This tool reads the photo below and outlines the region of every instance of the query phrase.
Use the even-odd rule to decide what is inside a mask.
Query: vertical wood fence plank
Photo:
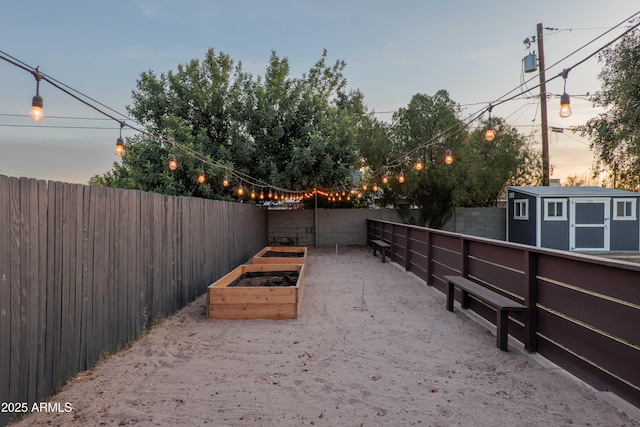
[[[19,178],[20,184],[20,194],[21,216],[20,220],[21,228],[20,237],[21,241],[20,252],[20,259],[21,280],[19,292],[20,292],[20,332],[21,336],[20,347],[21,360],[20,363],[20,375],[19,396],[22,402],[27,402],[29,398],[29,378],[30,356],[29,351],[31,347],[31,340],[29,328],[30,302],[30,292],[32,276],[30,254],[30,240],[31,230],[29,226],[30,216],[30,189],[28,178]]]
[[[73,212],[72,216],[74,223],[74,231],[73,236],[75,249],[73,258],[75,283],[74,284],[75,293],[73,297],[75,304],[73,308],[74,312],[73,316],[74,322],[74,328],[72,341],[74,350],[71,364],[74,374],[83,370],[81,360],[81,342],[82,320],[83,290],[83,240],[84,236],[83,231],[83,198],[84,186],[80,184],[74,184],[72,188],[71,196],[73,201]]]
[[[11,249],[12,245],[11,232],[10,210],[12,203],[12,197],[10,193],[10,185],[8,177],[0,175],[0,242],[4,242],[0,245],[0,402],[10,402],[11,358],[11,343],[12,339],[11,316]],[[8,420],[8,413],[0,413],[0,425],[6,424]]]
[[[63,377],[61,363],[61,344],[62,322],[62,258],[63,234],[62,225],[63,215],[62,211],[63,205],[63,196],[62,183],[56,182],[54,186],[55,189],[53,194],[54,198],[50,206],[50,210],[53,214],[53,222],[52,220],[53,233],[52,240],[49,241],[49,247],[53,252],[53,290],[50,302],[53,310],[52,322],[50,326],[53,334],[52,353],[52,387],[57,388],[63,381]]]
[[[94,265],[93,278],[94,283],[93,292],[93,317],[92,344],[93,350],[92,354],[91,365],[95,364],[102,355],[103,350],[105,346],[105,301],[106,269],[106,259],[108,255],[106,251],[106,200],[104,188],[96,188],[94,194],[94,200],[93,207],[95,220],[93,264]]]
[[[26,182],[28,186],[28,201],[29,205],[28,222],[27,226],[29,229],[27,251],[29,274],[29,279],[26,296],[27,305],[26,310],[27,315],[26,320],[29,333],[28,350],[29,357],[28,364],[28,378],[28,385],[27,400],[30,404],[36,401],[38,361],[38,325],[39,269],[38,265],[39,261],[39,253],[38,240],[39,236],[38,227],[38,193],[37,180],[29,178]]]
[[[94,257],[95,213],[96,209],[94,205],[95,199],[96,187],[91,187],[85,188],[83,204],[84,208],[83,215],[83,292],[82,344],[84,363],[85,370],[94,365],[96,359],[93,333],[94,327],[94,316],[93,312],[94,300]]]
[[[38,225],[38,236],[36,245],[39,249],[38,256],[38,293],[37,310],[38,314],[37,333],[38,341],[37,360],[36,401],[42,401],[50,392],[46,385],[47,383],[46,378],[49,371],[49,367],[46,363],[47,323],[47,269],[48,253],[47,255],[48,223],[48,184],[44,181],[37,181]]]
[[[114,319],[113,313],[115,309],[114,280],[114,222],[114,208],[116,207],[112,197],[115,193],[113,188],[104,188],[105,205],[105,235],[104,242],[105,246],[104,251],[104,270],[105,274],[104,283],[104,306],[102,307],[104,323],[103,332],[104,341],[101,353],[105,354],[109,354],[115,351],[115,337],[113,325]]]
[[[45,352],[45,365],[47,369],[44,380],[43,389],[48,390],[53,389],[53,360],[55,332],[54,324],[55,302],[55,273],[56,269],[54,244],[55,240],[55,205],[56,185],[54,181],[49,181],[47,193],[47,224],[46,245],[47,249],[46,260],[46,304],[45,315],[46,319]]]
[[[74,320],[73,317],[71,295],[71,279],[70,275],[71,269],[70,260],[71,258],[70,253],[71,229],[72,225],[70,222],[70,184],[64,183],[62,184],[60,201],[62,214],[60,218],[60,222],[62,230],[61,235],[61,245],[62,255],[60,264],[61,270],[61,304],[60,308],[61,318],[60,341],[60,382],[64,382],[70,373],[70,369],[69,365],[71,360],[70,336],[72,332]]]
[[[10,281],[11,285],[11,304],[10,302],[11,311],[10,315],[11,321],[11,353],[10,357],[11,361],[10,386],[10,401],[19,401],[23,398],[20,394],[20,363],[23,358],[21,352],[20,344],[22,339],[20,324],[21,292],[22,281],[20,265],[21,237],[20,235],[22,226],[20,199],[21,200],[19,179],[15,178],[10,178],[11,212],[10,210],[11,233],[10,241],[11,273]]]

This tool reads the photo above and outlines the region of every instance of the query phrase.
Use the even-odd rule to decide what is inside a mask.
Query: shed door
[[[610,198],[599,198],[597,199],[570,199],[571,203],[571,219],[570,242],[570,249],[577,251],[608,251],[610,248],[609,225]]]

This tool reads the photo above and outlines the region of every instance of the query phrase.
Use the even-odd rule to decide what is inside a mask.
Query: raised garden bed
[[[208,318],[227,319],[293,319],[297,317],[301,302],[304,286],[304,264],[246,264],[238,267],[208,287],[207,304],[207,314]]]
[[[252,259],[252,264],[306,264],[307,254],[307,248],[305,247],[284,246],[280,247],[276,246],[267,246],[255,255]]]

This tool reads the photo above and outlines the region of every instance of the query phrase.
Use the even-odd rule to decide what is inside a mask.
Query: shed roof
[[[546,197],[639,197],[640,193],[624,190],[592,186],[510,186],[507,190],[512,190],[535,196]]]

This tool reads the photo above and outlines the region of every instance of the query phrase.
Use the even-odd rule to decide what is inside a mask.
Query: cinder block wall
[[[366,245],[366,219],[370,218],[403,223],[402,217],[394,209],[318,209],[317,225],[318,229],[318,245]],[[315,246],[315,218],[313,209],[305,209],[303,210],[271,210],[268,214],[268,244],[275,246],[280,245]]]
[[[329,245],[366,245],[366,219],[369,218],[395,222],[404,223],[403,217],[394,209],[318,209],[317,225],[318,229],[318,246]],[[272,246],[284,245],[303,246],[315,246],[315,221],[313,208],[302,210],[271,210],[268,214],[268,243]],[[456,208],[454,215],[443,229],[469,235],[505,240],[506,230],[504,208]]]
[[[453,217],[448,222],[443,229],[464,234],[501,240],[506,240],[506,209],[503,207],[477,207],[463,208],[459,207],[455,209]]]

